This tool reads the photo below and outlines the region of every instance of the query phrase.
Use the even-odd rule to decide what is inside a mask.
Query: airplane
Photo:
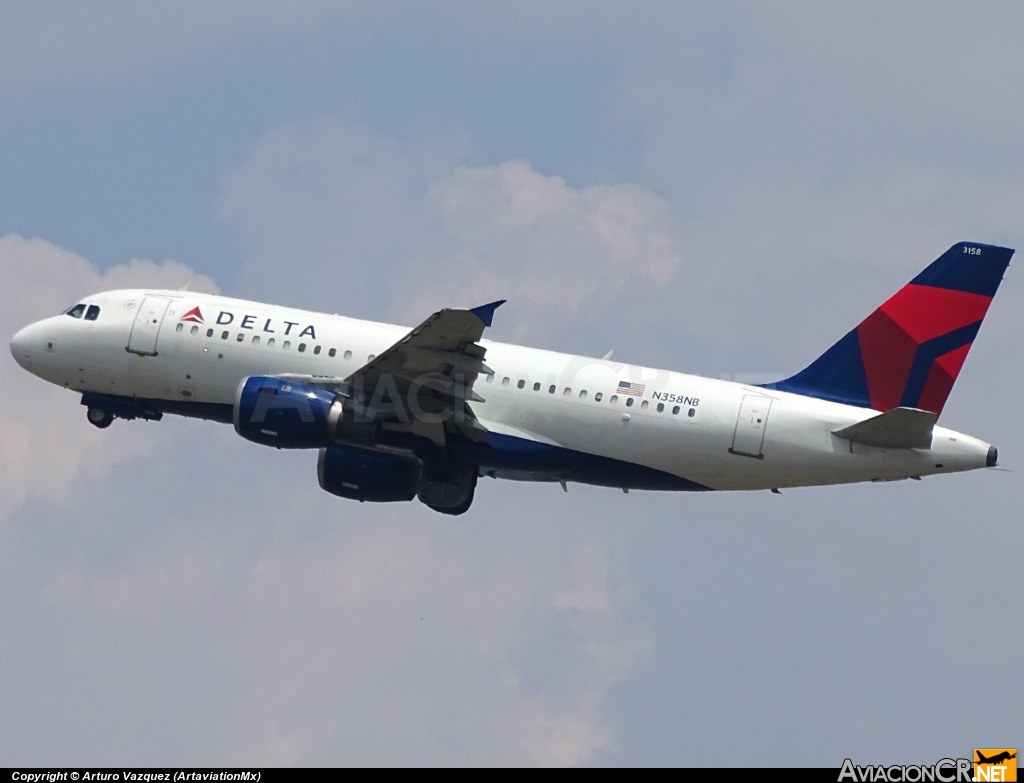
[[[998,765],[1005,761],[1015,759],[1017,754],[1007,751],[1003,751],[990,758],[985,757],[981,752],[976,750],[977,759],[975,763],[982,764],[989,764]]]
[[[420,501],[437,512],[456,516],[470,509],[479,477],[559,483],[566,492],[569,481],[629,490],[759,490],[909,479],[996,466],[998,450],[980,440],[935,424],[1014,253],[1013,249],[962,241],[951,248],[806,368],[781,382],[752,385],[483,340],[502,300],[471,309],[442,309],[412,328],[186,291],[147,289],[108,291],[84,298],[62,314],[26,326],[11,339],[11,353],[24,370],[81,395],[89,422],[103,429],[118,419],[158,420],[166,413],[232,424],[241,437],[269,447],[318,450],[317,477],[322,489],[340,497],[371,502]]]

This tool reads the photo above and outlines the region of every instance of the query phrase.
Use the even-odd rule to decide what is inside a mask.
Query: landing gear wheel
[[[463,514],[467,512],[473,503],[475,491],[475,480],[473,485],[464,501],[457,506],[447,507],[443,507],[434,505],[426,504],[431,509],[442,514],[455,516]]]
[[[114,418],[113,414],[105,410],[97,408],[89,408],[87,412],[87,418],[90,423],[101,429],[109,427]]]
[[[472,505],[479,469],[477,465],[441,454],[424,460],[424,465],[417,492],[418,499],[431,509],[440,513],[453,516],[464,514]]]

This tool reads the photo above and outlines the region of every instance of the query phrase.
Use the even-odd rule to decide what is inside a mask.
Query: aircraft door
[[[168,297],[148,296],[143,299],[134,322],[126,350],[132,353],[143,355],[157,356],[157,339],[162,322],[171,301]]]
[[[749,456],[761,459],[764,436],[772,399],[766,396],[754,394],[748,394],[743,397],[735,428],[733,444],[729,451],[734,454]]]

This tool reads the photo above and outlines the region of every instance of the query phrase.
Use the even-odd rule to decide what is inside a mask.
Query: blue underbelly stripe
[[[621,460],[596,455],[508,435],[489,433],[487,443],[479,443],[458,437],[449,438],[449,450],[461,458],[480,466],[481,470],[505,471],[527,474],[539,480],[564,480],[601,486],[622,487],[641,490],[706,491],[710,488],[693,481],[656,469]],[[232,423],[232,405],[226,404],[132,398],[86,392],[81,402],[88,406],[108,409],[127,418],[135,416],[143,417],[143,409],[227,423]],[[408,445],[414,449],[423,439],[389,432],[389,440],[394,440],[396,445]]]
[[[594,485],[654,490],[691,491],[706,491],[711,488],[660,470],[621,460],[596,455],[507,435],[489,433],[487,445],[460,439],[450,439],[449,447],[454,453],[481,466],[483,470],[514,471],[548,476],[552,480],[567,480]]]

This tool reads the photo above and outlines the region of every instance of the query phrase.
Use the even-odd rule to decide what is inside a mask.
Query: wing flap
[[[438,358],[454,366],[477,374],[494,375],[494,371],[485,364],[481,359],[467,353],[460,353],[437,349],[420,349],[426,351]]]
[[[935,413],[918,409],[898,407],[873,417],[833,432],[837,436],[851,442],[874,447],[906,449],[930,449],[934,425],[937,417]]]
[[[346,404],[363,419],[387,424],[389,429],[403,428],[418,435],[427,424],[418,420],[417,411],[426,414],[429,419],[430,437],[437,443],[442,442],[443,430],[454,430],[474,440],[486,440],[486,429],[479,423],[468,403],[484,401],[472,388],[479,374],[494,375],[493,371],[483,361],[487,350],[477,342],[492,322],[494,311],[502,302],[496,302],[471,310],[444,309],[434,313],[392,346],[344,380],[344,386],[339,389],[347,398]]]

